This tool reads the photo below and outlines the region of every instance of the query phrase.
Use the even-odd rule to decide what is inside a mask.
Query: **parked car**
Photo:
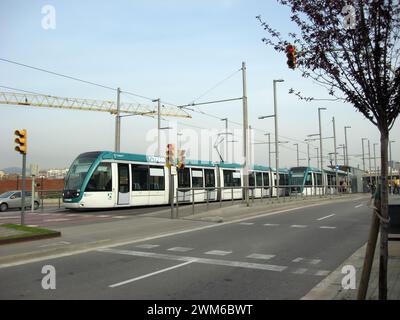
[[[20,190],[15,190],[13,191],[9,191],[2,194],[0,194],[0,212],[4,212],[8,210],[8,209],[17,208],[21,208],[22,206],[22,191]],[[25,207],[30,209],[31,205],[32,197],[32,193],[28,191],[26,191],[25,202]],[[35,210],[39,208],[39,201],[35,199],[34,204],[34,208]]]

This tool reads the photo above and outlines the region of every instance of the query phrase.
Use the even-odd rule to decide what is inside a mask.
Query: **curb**
[[[16,238],[2,239],[0,241],[0,245],[3,245],[15,243],[24,242],[36,240],[40,240],[52,238],[59,237],[61,236],[61,232],[56,231],[54,232],[53,232],[45,234],[40,234],[23,237]]]

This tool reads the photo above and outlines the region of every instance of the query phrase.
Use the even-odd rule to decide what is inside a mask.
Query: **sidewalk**
[[[310,291],[307,295],[302,298],[304,300],[357,300],[357,291],[365,256],[366,244],[358,250],[333,272],[326,278]],[[388,277],[388,300],[400,300],[400,241],[389,241]],[[379,242],[376,248],[366,300],[378,300],[379,292]],[[341,282],[345,274],[342,274],[342,268],[347,265],[351,265],[355,267],[356,271],[356,279],[357,287],[353,290],[351,289],[347,290],[343,289]],[[380,239],[378,235],[378,240]]]
[[[193,215],[191,206],[179,207],[180,219],[171,219],[171,213],[170,209],[134,216],[126,220],[122,220],[92,224],[60,227],[52,227],[53,230],[60,231],[62,235],[60,238],[49,240],[40,240],[22,244],[11,244],[0,247],[0,268],[12,265],[16,265],[30,261],[36,261],[51,257],[56,257],[87,252],[103,247],[109,247],[153,239],[171,234],[183,233],[194,230],[214,227],[222,223],[230,223],[264,214],[275,214],[295,208],[314,206],[331,202],[346,201],[350,199],[368,199],[369,195],[357,194],[341,196],[340,199],[322,198],[309,198],[305,200],[298,199],[290,201],[284,200],[271,202],[255,200],[249,208],[241,203],[230,205],[223,203],[221,209],[218,203],[210,204],[208,212],[205,205],[201,205],[197,210],[202,212]]]

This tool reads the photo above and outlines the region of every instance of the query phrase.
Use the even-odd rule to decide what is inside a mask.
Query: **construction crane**
[[[154,116],[158,115],[158,108],[137,103],[127,103],[121,102],[118,110],[116,101],[86,99],[61,97],[39,94],[33,94],[10,92],[0,92],[0,104],[13,105],[19,107],[29,106],[34,107],[55,108],[62,109],[107,112],[114,115],[121,114],[126,114],[148,116]],[[186,118],[191,118],[191,115],[180,108],[162,106],[160,110],[160,116]]]

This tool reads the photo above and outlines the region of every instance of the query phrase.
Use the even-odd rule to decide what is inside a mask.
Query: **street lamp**
[[[228,157],[228,118],[223,118],[219,120],[224,121],[225,121],[225,140],[226,138],[225,143],[225,157],[227,161]]]
[[[347,129],[351,128],[351,126],[345,126],[344,129],[345,134],[345,138],[346,154],[345,165],[348,166],[349,166],[348,151],[347,133]]]
[[[364,173],[365,171],[365,159],[364,144],[364,140],[369,140],[366,138],[362,138],[362,152],[363,168]]]
[[[297,143],[292,145],[296,146],[297,156],[297,167],[299,167],[299,144]]]
[[[325,188],[326,184],[325,180],[325,176],[323,173],[323,151],[322,138],[322,134],[321,115],[321,111],[324,110],[328,110],[325,108],[318,108],[319,127],[320,146],[320,168],[322,177],[323,189],[323,194],[325,194]]]
[[[392,140],[393,141],[389,141],[389,153],[390,169],[390,182],[391,180],[390,186],[390,190],[393,195],[393,180],[392,169],[393,165],[392,156],[391,147],[391,143],[392,143],[396,142]]]

